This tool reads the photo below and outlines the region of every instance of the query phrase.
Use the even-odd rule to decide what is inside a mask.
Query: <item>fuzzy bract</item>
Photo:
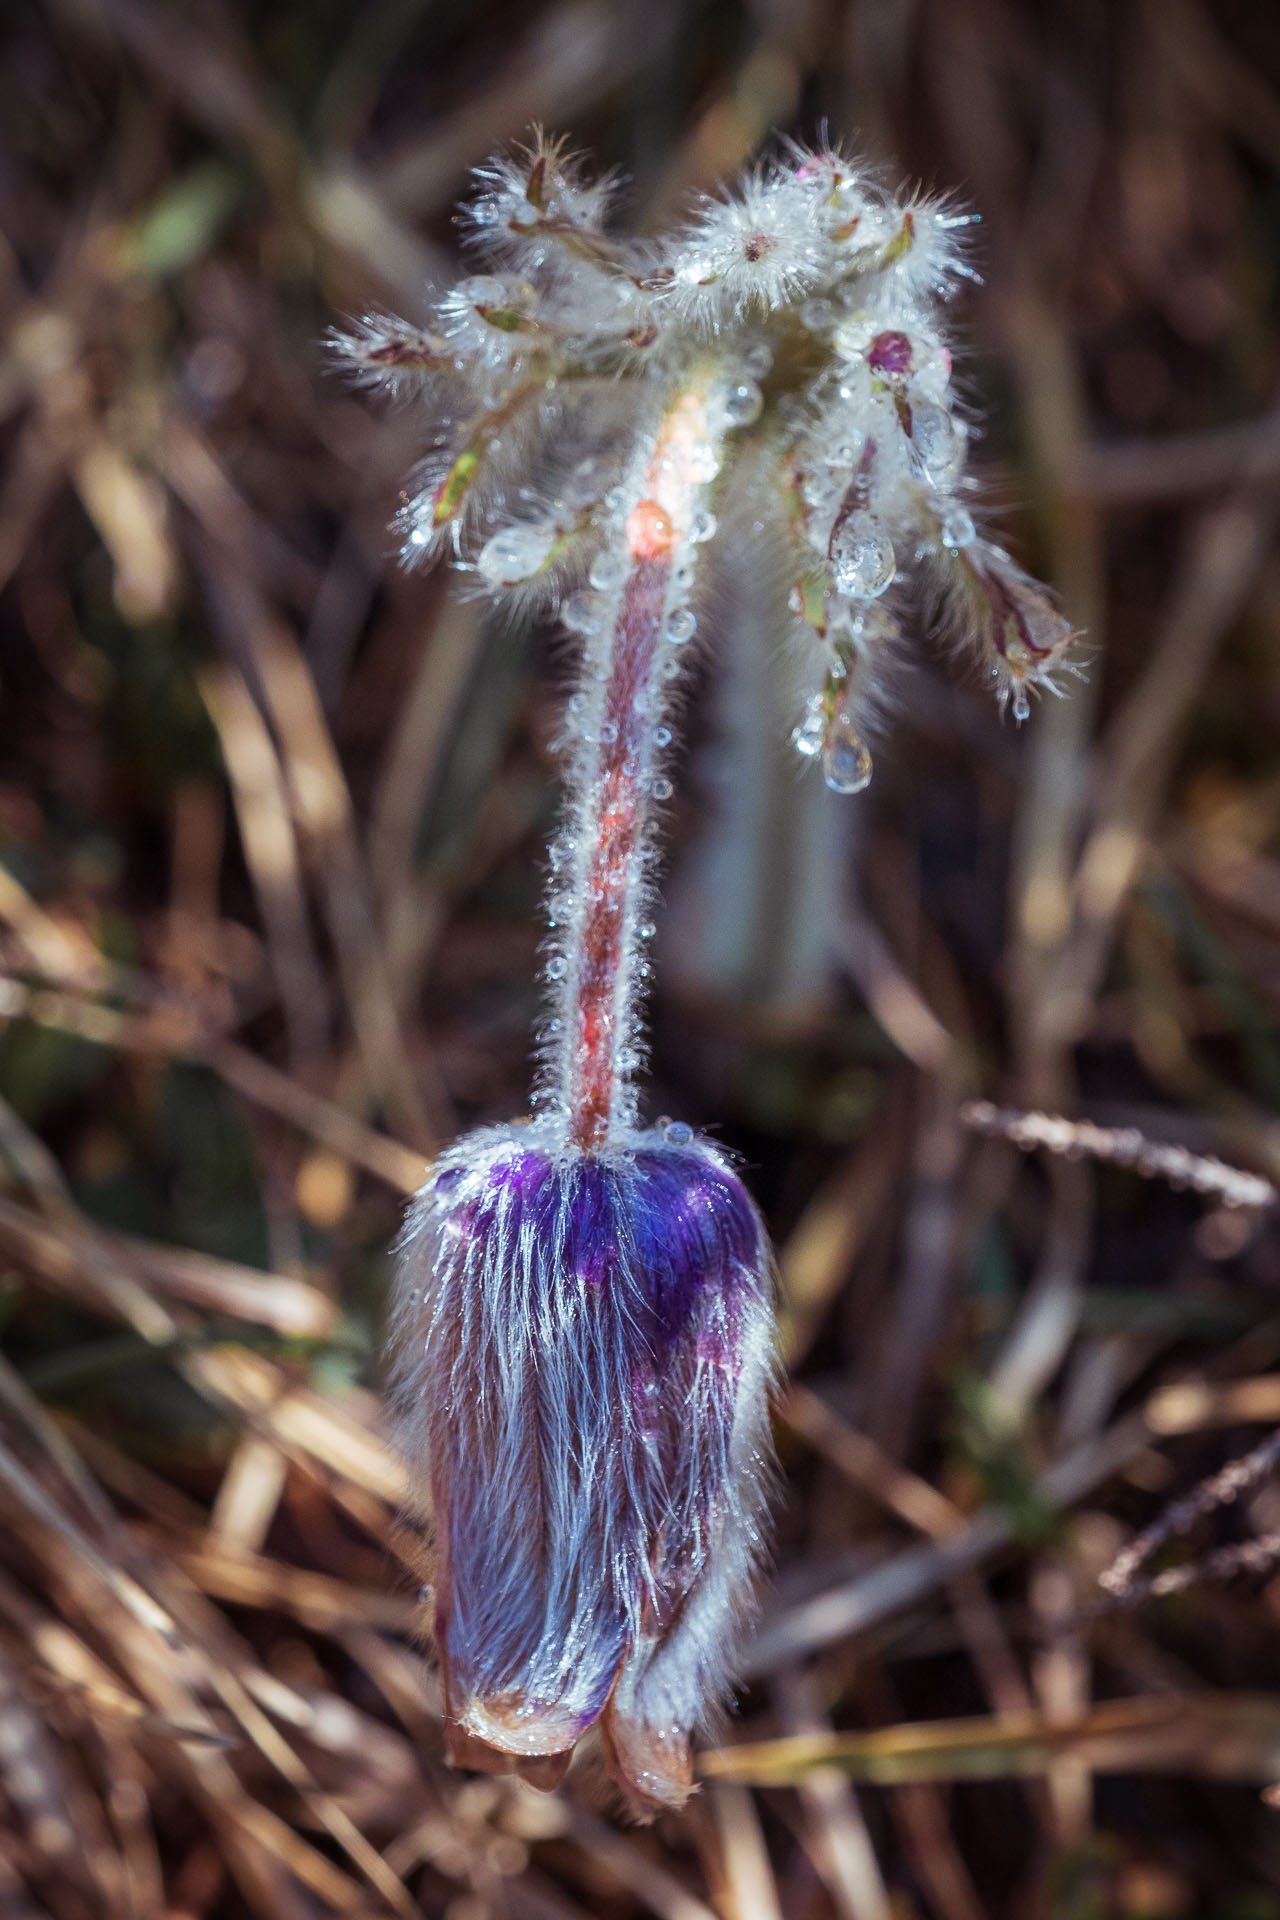
[[[717,476],[714,511],[722,530],[699,558],[700,577],[734,566],[729,530],[756,523],[779,536],[778,627],[817,686],[795,744],[808,753],[820,717],[819,752],[832,787],[853,791],[842,772],[851,733],[870,769],[863,733],[881,723],[895,662],[911,639],[936,627],[973,655],[1002,707],[1025,720],[1032,696],[1071,670],[1072,630],[1041,590],[976,526],[967,467],[972,424],[954,391],[944,306],[973,269],[965,255],[969,218],[943,199],[891,192],[879,175],[837,148],[790,145],[719,195],[703,195],[672,232],[640,242],[607,229],[616,183],[594,180],[560,143],[539,139],[480,168],[466,224],[486,269],[445,293],[420,331],[371,317],[335,343],[359,379],[402,392],[412,379],[435,394],[439,439],[398,522],[413,561],[448,547],[484,591],[576,610],[565,624],[585,633],[594,559],[618,537],[612,498],[628,445],[644,435],[662,398],[713,355],[739,441]],[[490,544],[515,521],[524,573],[514,576],[508,546]]]
[[[537,1124],[474,1133],[445,1153],[412,1209],[402,1244],[394,1345],[402,1442],[429,1487],[435,1527],[430,1570],[451,1750],[458,1761],[553,1783],[582,1735],[598,1722],[610,1770],[642,1806],[681,1804],[691,1785],[689,1737],[725,1697],[737,1630],[749,1608],[762,1554],[763,1510],[771,1457],[766,1398],[772,1371],[771,1260],[759,1215],[735,1174],[710,1144],[680,1128],[638,1133],[626,1148],[597,1155],[566,1147],[554,1128]]]

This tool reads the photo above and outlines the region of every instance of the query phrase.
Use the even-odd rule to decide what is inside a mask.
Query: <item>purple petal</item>
[[[457,1144],[413,1206],[403,1244],[396,1326],[396,1388],[405,1450],[427,1466],[435,1524],[436,1631],[445,1667],[448,1715],[463,1729],[504,1754],[561,1755],[604,1710],[616,1685],[635,1701],[609,1739],[620,1778],[645,1795],[630,1748],[652,1741],[652,1707],[677,1729],[667,1775],[677,1780],[689,1731],[723,1692],[735,1624],[757,1568],[768,1453],[766,1399],[771,1367],[771,1267],[762,1225],[745,1189],[708,1142],[668,1143],[661,1134],[637,1135],[632,1150],[593,1156],[566,1148],[534,1127],[489,1130]]]

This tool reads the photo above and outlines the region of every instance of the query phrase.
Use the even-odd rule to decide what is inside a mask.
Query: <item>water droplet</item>
[[[837,327],[833,335],[832,344],[838,354],[847,359],[854,359],[863,355],[877,332],[877,325],[874,319],[864,312],[847,316]]]
[[[804,326],[813,332],[824,332],[831,327],[836,318],[837,310],[833,302],[822,296],[816,296],[804,302],[800,310],[800,318]]]
[[[911,442],[913,459],[932,480],[944,479],[957,471],[963,460],[964,444],[953,420],[945,408],[932,401],[927,400],[916,403],[911,410]]]
[[[679,658],[668,658],[662,668],[662,679],[669,681],[674,680],[680,676],[682,669]]]
[[[454,297],[459,303],[477,307],[503,307],[510,304],[510,297],[506,286],[503,281],[493,276],[476,276],[463,280],[454,291]]]
[[[840,709],[836,713],[827,728],[822,747],[822,757],[825,782],[832,791],[845,795],[855,795],[867,788],[872,776],[872,757],[865,743],[857,733],[847,713]]]
[[[833,536],[830,551],[833,578],[838,591],[855,598],[876,598],[892,584],[896,568],[893,546],[878,522],[869,513],[858,511],[850,514]]]
[[[651,790],[654,799],[661,802],[669,800],[674,792],[673,782],[663,774],[652,779]]]
[[[818,755],[822,748],[826,727],[822,698],[818,695],[813,695],[808,703],[804,720],[792,731],[791,742],[796,752],[807,759]]]
[[[423,548],[430,544],[431,534],[429,530],[416,525],[409,534],[409,542],[413,547]]]
[[[662,1128],[665,1140],[671,1145],[685,1145],[694,1139],[694,1130],[688,1123],[675,1120],[668,1120],[663,1123]]]
[[[525,523],[518,524],[497,531],[483,547],[477,559],[477,569],[490,584],[497,587],[511,586],[532,576],[545,565],[555,541],[555,528]]]
[[[685,284],[696,287],[713,284],[717,277],[716,262],[708,255],[696,255],[686,259],[678,268],[678,279]]]
[[[705,543],[713,538],[717,529],[717,521],[714,514],[705,510],[696,514],[690,524],[688,538],[694,544]]]
[[[653,737],[654,745],[663,750],[670,745],[672,740],[672,733],[669,727],[660,726],[654,732]]]
[[[692,638],[697,626],[696,617],[690,608],[681,608],[674,611],[667,620],[665,631],[666,638],[672,645],[682,645]]]
[[[637,926],[636,931],[637,937],[643,940],[652,939],[656,933],[656,925],[651,921],[644,921]]]
[[[588,578],[591,585],[602,591],[609,591],[619,586],[625,577],[627,569],[625,559],[613,550],[606,548],[596,554],[589,569]]]
[[[642,559],[655,559],[669,553],[674,540],[674,530],[669,516],[657,500],[645,499],[633,507],[626,521],[626,538],[631,553]]]
[[[551,981],[558,981],[564,978],[568,971],[568,961],[563,955],[555,955],[547,962],[545,970],[546,976]]]
[[[743,427],[751,424],[759,417],[763,404],[763,397],[758,382],[748,379],[732,387],[726,395],[724,406],[725,418],[730,427]]]
[[[968,546],[975,538],[975,526],[971,514],[961,505],[948,510],[941,521],[939,531],[942,543],[949,548],[958,549]]]
[[[561,610],[561,621],[568,630],[586,636],[598,633],[601,625],[599,604],[593,595],[580,588],[567,598]]]
[[[950,353],[940,342],[926,336],[913,336],[914,364],[912,376],[912,390],[943,401],[949,383],[952,365]]]
[[[1025,686],[1020,681],[1013,689],[1011,700],[1011,709],[1015,722],[1020,724],[1029,719],[1031,710],[1029,697]]]

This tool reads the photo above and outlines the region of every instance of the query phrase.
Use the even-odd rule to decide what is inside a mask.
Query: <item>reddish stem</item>
[[[620,989],[624,964],[628,905],[642,875],[649,806],[644,733],[651,722],[651,689],[671,564],[670,550],[636,559],[625,587],[610,653],[611,665],[603,703],[599,761],[593,788],[598,800],[587,880],[587,908],[581,934],[572,1007],[574,1076],[570,1112],[570,1138],[584,1151],[597,1151],[606,1144],[611,1123],[619,1043],[616,1026],[629,998]]]

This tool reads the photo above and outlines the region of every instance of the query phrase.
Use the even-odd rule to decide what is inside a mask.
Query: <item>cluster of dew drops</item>
[[[872,777],[866,734],[880,724],[895,666],[915,633],[938,632],[973,655],[1002,707],[1024,721],[1033,691],[1059,692],[1073,633],[1039,586],[975,526],[966,467],[972,425],[957,402],[943,323],[947,301],[972,270],[963,253],[967,217],[937,198],[889,193],[875,174],[835,149],[791,147],[717,196],[703,197],[679,226],[654,240],[618,237],[607,226],[616,182],[591,176],[556,142],[540,139],[481,168],[463,221],[487,268],[446,292],[422,328],[375,314],[333,340],[338,355],[363,383],[427,396],[436,433],[397,520],[410,563],[445,551],[488,594],[554,608],[567,630],[585,639],[597,633],[629,564],[620,536],[634,456],[665,400],[712,365],[726,434],[706,455],[713,503],[683,535],[699,552],[693,600],[717,567],[732,571],[743,527],[777,555],[795,659],[819,681],[791,738],[800,755],[821,760],[829,787],[858,793]],[[672,643],[692,638],[698,615],[684,607]]]

